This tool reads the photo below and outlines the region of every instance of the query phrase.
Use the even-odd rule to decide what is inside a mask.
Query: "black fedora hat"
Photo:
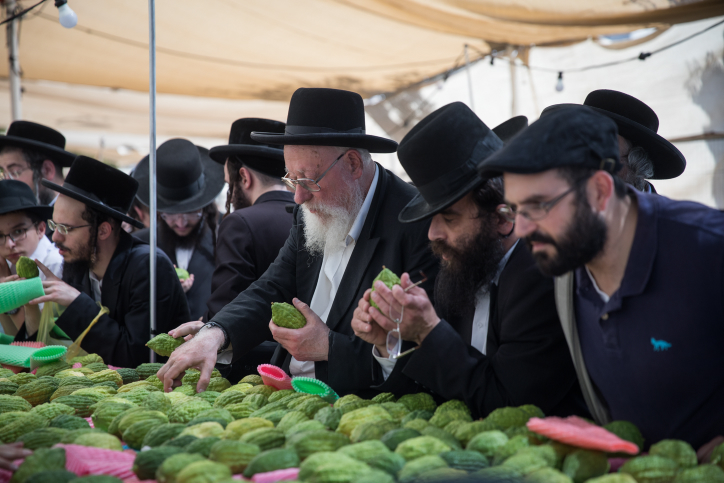
[[[139,228],[144,228],[143,224],[127,215],[138,188],[138,183],[135,179],[121,171],[92,158],[84,156],[78,156],[73,163],[62,186],[56,184],[45,179],[40,181],[44,186],[83,203],[95,210],[99,211],[119,220],[129,223]]]
[[[398,217],[400,222],[407,223],[419,221],[431,216],[453,204],[462,198],[469,192],[485,181],[477,175],[477,164],[503,147],[503,143],[494,132],[485,125],[470,108],[459,101],[442,107],[425,117],[402,139],[398,152],[398,157],[403,167],[420,192],[403,208]]]
[[[627,94],[612,90],[601,89],[589,93],[583,104],[612,119],[616,122],[619,134],[630,141],[635,145],[644,148],[649,155],[654,167],[654,174],[651,179],[667,179],[676,178],[684,172],[686,165],[686,160],[682,153],[670,142],[657,134],[659,123],[658,116],[648,105],[636,98]],[[541,114],[542,117],[563,107],[570,106],[576,104],[560,104],[547,107]]]
[[[493,132],[506,144],[516,135],[528,126],[528,117],[521,115],[519,115],[505,121],[492,129]]]
[[[0,215],[13,212],[20,211],[31,212],[38,215],[44,221],[52,217],[53,207],[49,206],[39,205],[35,196],[31,188],[23,182],[15,180],[0,180]]]
[[[70,167],[76,156],[65,150],[66,139],[61,133],[49,127],[36,123],[28,121],[14,121],[10,125],[5,135],[0,135],[0,148],[7,146],[11,146],[29,149],[47,155],[48,159],[63,167]]]
[[[197,146],[185,139],[170,139],[160,145],[156,151],[157,167],[157,210],[166,213],[184,213],[198,210],[206,206],[214,200],[224,187],[224,177],[223,166],[213,161],[209,156],[207,149]],[[133,177],[140,182],[137,197],[140,202],[148,206],[150,202],[148,181],[149,165],[149,157],[145,156],[133,170]]]
[[[356,93],[343,90],[323,88],[301,88],[296,90],[291,99],[284,133],[252,132],[251,138],[258,142],[266,144],[297,145],[312,145],[333,146],[366,149],[371,152],[382,153],[391,153],[396,151],[397,143],[392,140],[366,134],[364,104],[361,96]]]
[[[283,146],[274,144],[264,144],[251,139],[251,131],[258,131],[283,134],[285,129],[285,123],[261,118],[243,118],[235,121],[231,127],[228,145],[214,147],[209,151],[209,155],[214,161],[223,164],[229,156],[236,156],[248,167],[267,175],[281,177],[285,175],[285,170]]]

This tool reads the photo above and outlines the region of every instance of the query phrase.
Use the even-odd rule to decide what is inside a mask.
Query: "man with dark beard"
[[[73,340],[77,339],[99,313],[99,304],[109,309],[87,333],[80,347],[88,352],[99,354],[107,364],[125,367],[134,367],[149,360],[149,351],[144,344],[152,337],[149,322],[149,247],[121,229],[121,223],[125,221],[137,226],[141,224],[126,215],[138,188],[137,181],[122,172],[91,158],[80,156],[73,162],[63,187],[43,179],[45,186],[60,193],[54,206],[53,217],[48,223],[54,231],[53,238],[64,260],[63,279],[59,279],[37,260],[37,264],[46,276],[43,286],[46,295],[29,302],[33,304],[55,302],[65,308],[55,323]],[[189,318],[187,303],[173,266],[168,258],[158,249],[157,254],[157,332],[166,332]],[[26,339],[28,334],[19,332],[17,338]]]
[[[508,146],[479,165],[482,173],[489,176],[503,171],[510,218],[516,222],[515,233],[527,241],[541,271],[556,277],[556,304],[584,395],[595,421],[601,424],[614,420],[627,420],[639,427],[648,445],[664,439],[681,439],[698,448],[724,432],[724,375],[721,370],[724,361],[724,213],[701,205],[638,192],[614,175],[620,168],[616,123],[610,119],[584,106],[564,108],[538,120]]]
[[[515,226],[498,213],[504,206],[501,178],[486,180],[477,177],[476,164],[503,146],[503,142],[463,103],[452,103],[433,112],[410,131],[401,142],[398,155],[403,166],[421,192],[399,214],[400,221],[410,223],[433,218],[428,233],[433,251],[442,264],[435,289],[435,308],[423,290],[410,287],[410,275],[402,274],[402,284],[390,290],[380,282],[360,300],[352,325],[357,335],[375,346],[376,389],[402,394],[418,392],[427,388],[443,399],[461,399],[471,408],[474,418],[483,417],[498,407],[533,404],[552,415],[586,414],[575,373],[556,314],[552,279],[541,276],[524,245],[512,233]],[[399,328],[403,340],[414,342],[418,346],[412,354],[396,359],[388,356],[387,332],[396,327],[387,314],[401,314],[401,306],[404,312]],[[379,311],[370,305],[370,298],[379,306]]]

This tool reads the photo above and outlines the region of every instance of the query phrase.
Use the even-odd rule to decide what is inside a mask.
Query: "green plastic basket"
[[[31,362],[47,363],[56,361],[62,358],[66,354],[67,350],[66,346],[52,345],[37,350],[32,354],[31,358]]]
[[[26,304],[31,300],[45,295],[42,284],[42,280],[38,277],[26,280],[22,280],[0,284],[0,313],[11,311]]]
[[[333,389],[323,382],[317,379],[304,377],[297,377],[292,379],[292,387],[297,392],[315,395],[320,397],[328,402],[332,403],[338,399],[339,397]]]
[[[3,333],[1,334],[0,335],[0,344],[8,345],[14,342],[14,336],[11,336]]]
[[[30,361],[32,354],[40,349],[20,346],[3,345],[0,348],[0,363],[9,365],[30,368]]]

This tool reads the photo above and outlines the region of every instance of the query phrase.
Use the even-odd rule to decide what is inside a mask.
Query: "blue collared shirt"
[[[583,266],[575,271],[576,289],[575,305],[577,325],[583,357],[592,380],[608,405],[613,419],[630,421],[637,425],[646,439],[646,446],[667,438],[683,439],[697,448],[718,435],[724,435],[724,213],[693,202],[683,202],[631,190],[638,204],[638,220],[628,263],[619,289],[605,303]]]

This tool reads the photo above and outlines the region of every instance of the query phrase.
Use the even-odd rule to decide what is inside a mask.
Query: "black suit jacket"
[[[465,401],[476,417],[483,417],[498,407],[535,404],[548,415],[588,415],[557,314],[553,292],[553,280],[541,274],[527,248],[521,240],[514,249],[498,281],[497,290],[492,291],[491,309],[486,351],[486,356],[470,345],[473,306],[467,317],[441,321],[426,338],[419,349],[398,361],[388,379],[383,382],[380,367],[375,361],[373,370],[378,390],[400,394],[418,392],[427,388],[443,399],[459,399]]]
[[[121,230],[120,240],[102,281],[101,304],[111,311],[102,317],[87,334],[81,345],[86,352],[99,354],[107,364],[132,368],[149,361],[149,350],[145,345],[151,337],[149,317],[150,311],[150,288],[149,271],[150,247]],[[166,332],[189,320],[188,305],[172,264],[162,251],[157,250],[157,333]],[[82,293],[65,310],[55,323],[74,341],[97,315],[100,309],[94,299],[87,271],[81,278],[65,281]],[[24,325],[18,335],[22,338],[26,337]]]
[[[429,248],[427,237],[428,223],[402,224],[397,219],[398,213],[417,193],[416,189],[379,165],[379,178],[369,211],[327,318],[327,324],[330,329],[328,361],[315,362],[315,373],[317,378],[327,383],[340,395],[350,393],[371,394],[372,375],[369,369],[372,362],[371,346],[355,336],[350,324],[354,310],[362,296],[384,265],[397,274],[408,272],[414,276],[421,269],[429,277],[423,287],[431,294],[438,265]],[[236,360],[261,342],[272,338],[268,326],[271,316],[271,302],[291,302],[294,296],[310,304],[321,269],[322,256],[312,257],[305,251],[302,217],[298,207],[294,210],[294,222],[290,234],[277,258],[264,275],[217,314],[212,320],[223,326],[229,334]],[[288,368],[289,356],[284,351],[273,359]]]

